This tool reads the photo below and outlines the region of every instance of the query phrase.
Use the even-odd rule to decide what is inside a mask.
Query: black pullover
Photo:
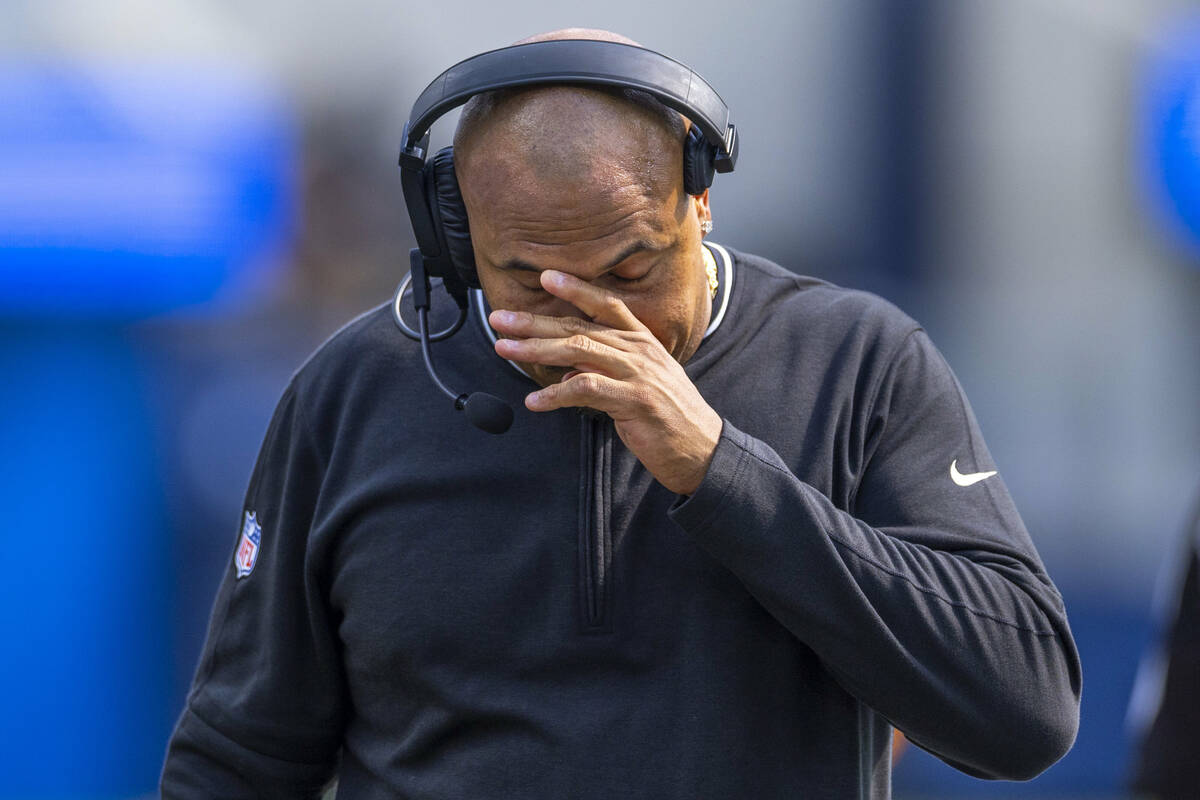
[[[425,376],[417,345],[398,333],[385,306],[363,315],[326,343],[292,379],[272,420],[245,499],[262,531],[252,572],[239,579],[232,564],[219,590],[204,653],[163,772],[166,798],[310,797],[336,775],[339,798],[888,798],[892,725],[954,767],[980,777],[1028,779],[1065,754],[1077,730],[1081,670],[1062,604],[998,475],[975,421],[949,368],[918,325],[880,298],[794,275],[760,258],[736,253],[728,315],[686,365],[686,372],[725,424],[704,483],[688,498],[669,492],[623,447],[607,417],[569,410],[534,415],[521,402],[534,385],[496,355],[478,323],[433,349],[448,385],[497,393],[518,409],[512,430],[496,438],[472,428]]]

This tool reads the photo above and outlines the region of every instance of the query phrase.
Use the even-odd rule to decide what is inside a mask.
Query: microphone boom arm
[[[465,393],[455,393],[439,377],[432,363],[431,342],[446,338],[454,334],[462,325],[468,313],[468,307],[462,304],[456,323],[449,328],[431,336],[428,329],[431,287],[420,250],[415,248],[410,253],[410,273],[401,283],[393,300],[392,309],[394,321],[407,337],[419,340],[424,364],[429,375],[439,390],[453,400],[455,409],[464,412],[471,424],[488,433],[501,434],[508,430],[513,420],[513,409],[499,398],[483,392]],[[406,285],[410,284],[418,320],[418,331],[413,332],[401,316],[401,302]]]

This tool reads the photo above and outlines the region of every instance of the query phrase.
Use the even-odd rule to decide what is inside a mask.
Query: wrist
[[[690,460],[691,465],[685,474],[681,475],[677,486],[667,486],[680,495],[690,496],[699,488],[708,472],[724,426],[724,420],[710,407],[700,426],[700,435],[695,453]]]

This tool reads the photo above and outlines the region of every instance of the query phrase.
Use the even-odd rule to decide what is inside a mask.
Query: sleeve
[[[302,420],[293,383],[286,390],[271,421],[248,488],[233,555],[218,592],[206,642],[186,706],[171,738],[161,779],[162,798],[280,798],[317,797],[333,773],[341,738],[345,687],[334,629],[308,543],[322,473],[320,459]]]
[[[956,379],[923,331],[916,331],[903,342],[875,393],[856,494],[849,511],[838,508],[815,488],[799,480],[771,447],[726,422],[708,472],[697,492],[673,506],[672,519],[741,580],[762,605],[820,658],[843,687],[903,731],[910,740],[959,769],[977,777],[1029,779],[1045,769],[1069,750],[1078,728],[1080,665],[1060,596],[1048,578],[992,461]]]

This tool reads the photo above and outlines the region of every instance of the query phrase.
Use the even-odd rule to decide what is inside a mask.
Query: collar
[[[704,340],[714,333],[722,323],[726,315],[733,286],[733,261],[727,249],[715,242],[705,241],[702,245],[708,248],[718,262],[718,295],[713,300],[713,311],[710,323],[704,334]],[[489,310],[482,291],[478,289],[469,289],[470,300],[486,338],[494,346],[498,337],[487,321]],[[533,378],[514,362],[506,359],[511,367],[527,378]]]

